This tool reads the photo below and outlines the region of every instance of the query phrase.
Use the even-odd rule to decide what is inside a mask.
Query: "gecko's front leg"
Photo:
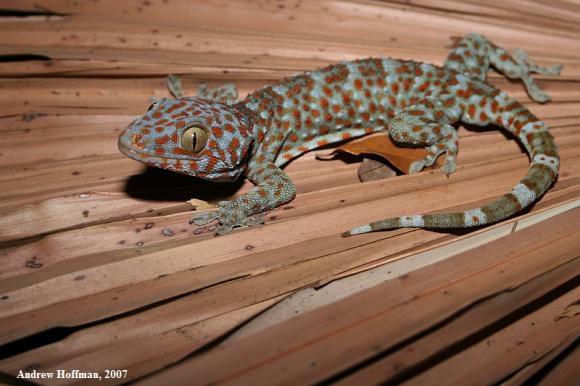
[[[215,233],[221,235],[229,232],[236,226],[252,226],[263,223],[263,212],[277,207],[292,200],[296,194],[295,185],[287,174],[271,162],[263,162],[259,163],[251,161],[246,170],[247,176],[256,186],[246,193],[232,201],[226,201],[218,202],[218,211],[195,214],[189,222],[198,225],[204,225],[216,219],[220,224]]]

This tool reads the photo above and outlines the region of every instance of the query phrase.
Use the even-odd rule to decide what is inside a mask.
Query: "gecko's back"
[[[387,124],[402,110],[429,96],[440,96],[446,99],[446,109],[458,108],[463,101],[460,97],[477,89],[484,93],[493,93],[491,86],[453,70],[419,62],[369,58],[357,61],[340,63],[285,79],[276,84],[261,89],[250,95],[240,103],[255,112],[257,126],[263,130],[259,143],[263,137],[275,138],[280,135],[284,136],[283,146],[273,145],[277,152],[276,164],[280,165],[309,150],[328,144],[387,129]],[[266,142],[266,148],[273,146]],[[272,131],[266,135],[266,130]]]

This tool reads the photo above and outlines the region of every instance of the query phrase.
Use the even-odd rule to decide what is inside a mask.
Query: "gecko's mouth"
[[[118,147],[121,152],[128,157],[133,159],[140,160],[140,158],[144,156],[148,156],[147,152],[138,152],[136,144],[131,140],[130,135],[127,135],[127,129],[118,137]]]
[[[154,153],[154,151],[143,146],[143,144],[135,140],[135,135],[131,133],[129,129],[125,129],[119,137],[118,142],[118,150],[125,155],[130,158],[147,164],[154,165],[158,165],[161,161],[161,157]]]

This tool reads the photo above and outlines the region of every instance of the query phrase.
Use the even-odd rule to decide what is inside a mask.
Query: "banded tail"
[[[354,228],[342,234],[342,237],[382,230],[390,230],[402,228],[433,228],[438,229],[465,228],[488,225],[510,217],[533,203],[547,191],[555,180],[559,169],[559,156],[557,147],[552,136],[548,131],[547,125],[536,117],[524,106],[513,98],[500,91],[495,98],[501,105],[494,117],[495,123],[513,133],[525,147],[531,160],[530,166],[526,175],[512,190],[491,203],[480,207],[465,211],[453,213],[417,215],[396,217],[374,222]]]

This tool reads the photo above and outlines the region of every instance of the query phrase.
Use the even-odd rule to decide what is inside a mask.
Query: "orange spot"
[[[235,132],[235,127],[231,124],[227,123],[224,125],[224,129],[231,133]]]
[[[418,90],[422,92],[426,90],[429,86],[431,84],[427,81],[425,82],[419,86]]]
[[[296,135],[298,134],[292,133],[289,138],[291,142],[297,142],[299,139],[300,138]]]
[[[370,118],[370,114],[368,112],[365,112],[361,113],[361,118],[366,121],[368,121]]]
[[[358,79],[357,78],[354,82],[354,85],[357,90],[361,90],[363,86],[363,84],[362,80]]]
[[[469,116],[474,117],[475,115],[476,109],[474,105],[469,105],[468,108],[468,112]]]
[[[160,137],[154,140],[157,145],[162,145],[168,142],[170,139],[168,135],[163,135],[165,136]]]
[[[286,160],[290,160],[292,157],[292,155],[287,153],[285,155],[284,153],[284,157]]]
[[[328,141],[324,140],[321,140],[317,142],[318,147],[319,146],[323,146],[328,144]]]
[[[489,118],[485,112],[481,112],[480,115],[480,120],[484,122],[486,122]]]
[[[346,140],[352,137],[350,133],[346,132],[344,133],[342,133],[342,139],[345,140]]]
[[[391,89],[394,94],[397,94],[399,91],[399,85],[398,83],[394,83],[391,85]]]
[[[232,153],[239,147],[240,143],[238,139],[237,138],[233,138],[230,144],[229,149]]]
[[[340,106],[335,104],[334,106],[333,104],[332,110],[337,113],[340,112],[341,108]]]
[[[519,135],[523,126],[523,123],[519,122],[521,121],[516,121],[514,125],[515,131],[514,129],[514,134]]]
[[[223,134],[221,129],[219,127],[213,126],[211,129],[211,130],[213,134],[216,138],[220,138],[222,135]]]

